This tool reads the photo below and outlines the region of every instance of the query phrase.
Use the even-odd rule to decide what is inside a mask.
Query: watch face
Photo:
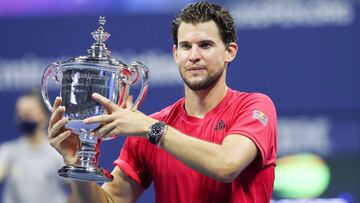
[[[159,123],[156,123],[152,125],[150,130],[148,134],[149,138],[149,141],[154,144],[158,144],[161,139],[162,136],[164,132],[165,123],[161,122],[157,122]]]
[[[157,136],[161,134],[163,127],[163,126],[158,125],[154,125],[152,130],[152,134],[155,136]]]

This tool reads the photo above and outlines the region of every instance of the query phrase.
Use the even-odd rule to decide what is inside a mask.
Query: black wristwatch
[[[148,131],[147,133],[149,141],[153,144],[158,145],[160,144],[161,139],[164,134],[165,130],[164,131],[166,124],[163,122],[160,121],[150,126]]]

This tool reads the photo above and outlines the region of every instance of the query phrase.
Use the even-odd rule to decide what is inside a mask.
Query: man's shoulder
[[[150,115],[150,117],[154,118],[155,119],[164,121],[166,117],[167,117],[173,113],[173,112],[178,110],[182,105],[184,101],[184,98],[181,98],[174,103],[168,106],[157,112]]]
[[[25,143],[25,139],[22,137],[18,137],[18,138],[11,140],[6,141],[0,144],[0,148],[9,150],[12,151],[10,150],[15,150],[21,146],[23,146]]]
[[[230,90],[233,91],[232,101],[234,102],[243,103],[241,102],[257,101],[268,102],[273,103],[271,98],[267,95],[263,93],[257,92],[243,92],[236,90]]]
[[[17,156],[19,152],[20,151],[25,148],[24,147],[23,139],[21,137],[14,140],[6,141],[0,144],[0,164],[2,164],[8,160],[12,159],[12,157]]]

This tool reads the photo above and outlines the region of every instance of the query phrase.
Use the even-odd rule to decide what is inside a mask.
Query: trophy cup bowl
[[[92,99],[92,93],[98,93],[117,104],[121,104],[128,96],[131,85],[141,81],[141,88],[138,96],[132,107],[138,106],[146,95],[148,87],[148,70],[146,66],[140,62],[133,62],[128,66],[120,61],[110,58],[110,52],[104,43],[111,34],[104,31],[105,17],[100,17],[99,22],[100,26],[92,35],[96,42],[88,50],[88,55],[78,57],[62,62],[56,62],[49,65],[44,72],[41,83],[41,90],[44,102],[50,111],[52,111],[52,106],[49,100],[48,91],[48,82],[51,78],[60,84],[60,95],[62,98],[62,104],[66,109],[64,114],[69,120],[65,127],[72,130],[73,133],[79,135],[80,145],[77,151],[78,163],[64,166],[57,172],[61,176],[75,180],[84,181],[107,182],[112,180],[112,176],[107,170],[102,168],[98,165],[98,161],[100,153],[99,146],[103,138],[94,137],[89,134],[102,123],[84,124],[82,119],[106,113],[105,108]]]

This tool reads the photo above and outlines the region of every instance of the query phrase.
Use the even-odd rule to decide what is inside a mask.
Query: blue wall
[[[239,51],[236,61],[231,64],[228,71],[228,83],[231,88],[246,91],[262,92],[270,96],[276,104],[279,116],[279,127],[290,120],[306,119],[309,125],[318,118],[324,119],[329,123],[324,142],[329,142],[326,149],[317,151],[315,146],[309,147],[306,143],[296,151],[280,151],[279,155],[308,151],[321,154],[336,171],[360,169],[359,163],[360,133],[360,94],[358,90],[360,86],[360,5],[351,3],[352,20],[343,25],[332,23],[317,25],[296,24],[292,26],[285,26],[280,23],[274,23],[264,27],[253,28],[239,25],[238,32]],[[86,50],[92,43],[90,33],[97,28],[97,15],[71,15],[65,16],[2,17],[0,17],[0,102],[2,109],[0,116],[1,141],[15,139],[19,134],[14,122],[14,101],[27,87],[40,84],[40,78],[46,65],[54,61],[60,61],[86,54]],[[112,34],[107,44],[114,56],[128,64],[135,59],[142,61],[149,66],[151,80],[149,92],[140,109],[148,114],[156,111],[175,101],[183,95],[183,89],[180,78],[174,79],[177,73],[176,66],[171,60],[172,39],[170,33],[170,23],[174,14],[129,14],[123,15],[111,13],[107,18],[106,30]],[[324,196],[333,197],[343,192],[349,191],[358,198],[359,194],[359,187],[355,180],[343,176],[343,180],[335,178]],[[101,163],[107,168],[112,168],[112,162],[117,156],[124,139],[122,137],[115,140],[106,142],[102,146]],[[148,202],[155,197],[148,191],[141,201]],[[51,95],[55,96],[58,92],[55,87],[51,89]],[[340,167],[344,164],[352,164],[354,168]],[[279,147],[283,138],[285,134],[279,134]],[[313,131],[309,131],[310,143],[311,137]],[[344,185],[344,180],[350,182]]]

